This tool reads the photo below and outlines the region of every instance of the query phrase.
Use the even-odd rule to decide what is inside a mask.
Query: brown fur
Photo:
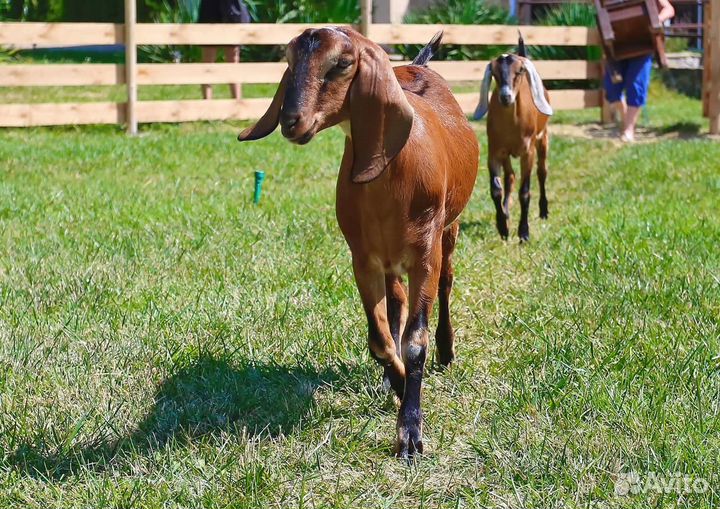
[[[547,126],[549,117],[538,111],[533,101],[527,73],[523,71],[524,57],[516,56],[510,68],[509,79],[515,94],[514,102],[508,106],[501,104],[498,86],[493,92],[489,104],[487,125],[488,147],[488,165],[490,176],[491,195],[496,206],[496,223],[498,231],[503,238],[507,239],[509,231],[509,215],[515,178],[510,157],[520,157],[521,169],[521,180],[519,192],[519,200],[521,204],[521,218],[517,233],[522,241],[527,241],[529,237],[528,215],[530,195],[530,180],[533,166],[537,157],[540,194],[540,218],[547,218],[548,213],[545,183],[547,172],[546,159],[549,146],[549,139]],[[492,62],[493,74],[498,82],[499,70],[499,58]],[[499,186],[501,168],[504,174],[504,190]],[[548,90],[544,90],[545,98],[549,100]]]
[[[420,392],[428,339],[428,322],[434,302],[440,291],[441,312],[437,335],[439,361],[445,366],[454,359],[453,338],[448,299],[452,282],[451,256],[458,232],[458,217],[470,198],[477,172],[479,150],[475,135],[445,81],[438,74],[424,66],[392,67],[382,48],[351,29],[324,29],[306,32],[291,42],[288,48],[289,70],[277,93],[286,96],[280,108],[275,102],[266,116],[283,123],[283,136],[304,144],[319,130],[341,123],[347,135],[337,183],[336,212],[339,225],[351,251],[354,275],[368,320],[370,353],[384,368],[385,378],[401,400],[397,426],[397,455],[407,458],[422,450],[422,413],[420,409]],[[354,62],[344,70],[338,70],[332,83],[322,82],[317,77],[340,58]],[[241,134],[240,139],[255,139],[258,132],[266,133],[269,123],[265,118]],[[290,89],[300,73],[308,76],[298,91]],[[400,276],[407,272],[410,287],[406,291]]]

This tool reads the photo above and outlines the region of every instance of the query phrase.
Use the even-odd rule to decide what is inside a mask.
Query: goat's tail
[[[426,66],[428,62],[435,54],[439,49],[441,42],[443,34],[443,30],[441,30],[435,34],[431,40],[420,52],[415,58],[412,62],[412,65]]]
[[[518,29],[518,37],[519,35],[518,44],[518,50],[517,54],[523,57],[527,57],[526,50],[523,38],[521,33]]]

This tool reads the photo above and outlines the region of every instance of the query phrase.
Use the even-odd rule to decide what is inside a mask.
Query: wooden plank
[[[200,63],[178,64],[139,64],[138,69],[138,83],[142,85],[183,84],[251,83],[278,83],[287,67],[286,63],[263,62],[259,63],[224,63],[206,64]]]
[[[708,111],[710,120],[710,134],[720,134],[720,0],[712,0],[710,10],[712,18],[708,22],[710,43],[709,42],[710,56],[710,73],[708,78],[710,83],[709,88],[710,90]]]
[[[40,103],[38,104],[0,104],[0,127],[18,127],[60,125],[102,124],[120,124],[125,122],[126,103]],[[204,120],[231,120],[256,119],[263,115],[270,104],[272,98],[215,100],[139,101],[136,108],[137,122],[180,122]],[[557,110],[577,109],[600,106],[600,90],[556,90],[550,92],[552,106]],[[478,99],[478,93],[456,94],[456,98],[465,112],[470,113],[475,109]]]
[[[236,45],[240,44],[255,45],[284,45],[308,28],[317,28],[324,25],[320,24],[245,24],[241,23],[231,24],[166,24],[138,23],[137,28],[137,43],[143,45],[159,45],[178,44],[201,45]]]
[[[424,25],[372,24],[369,28],[369,37],[376,42],[383,44],[425,44],[441,28],[445,29],[444,44],[517,44],[517,29],[521,30],[528,45],[599,45],[600,41],[597,30],[584,27],[560,27],[485,25]],[[202,45],[269,44],[284,44],[307,28],[317,28],[324,24],[142,24],[137,24],[137,43],[149,45],[192,44]],[[96,44],[122,44],[124,40],[124,25],[105,23],[0,23],[0,45],[18,47],[34,46],[39,47]]]
[[[119,124],[124,121],[125,111],[125,103],[107,103],[46,103],[24,104],[0,104],[0,127],[18,127],[64,125],[99,124]]]
[[[262,62],[231,64],[225,63],[205,64],[199,63],[177,64],[137,64],[137,85],[209,84],[232,83],[278,83],[286,67],[286,63]],[[14,65],[0,65],[0,86],[73,86],[96,85],[116,85],[125,83],[125,66],[111,64],[28,64]],[[600,77],[600,64],[596,62],[574,61],[535,61],[536,68],[543,79],[596,79]],[[443,62],[431,62],[430,66],[449,81],[481,81],[487,63],[483,61],[445,61]],[[409,62],[393,62],[393,65],[405,65]]]
[[[543,80],[558,79],[597,79],[601,76],[600,63],[596,62],[578,60],[558,61],[545,61],[537,60],[534,64]],[[441,61],[435,62],[431,61],[429,66],[440,74],[448,81],[482,80],[487,65],[486,61]]]
[[[372,24],[370,31],[369,38],[376,42],[383,44],[426,44],[438,30],[444,29],[443,44],[494,45],[516,45],[518,40],[518,30],[520,30],[527,45],[540,45],[577,46],[600,45],[600,38],[597,29],[576,26],[564,27],[489,25],[416,25],[394,24]]]
[[[12,47],[41,47],[87,45],[103,45],[122,44],[124,40],[123,24],[101,23],[46,23],[24,22],[5,22],[0,24],[0,45]]]
[[[369,28],[369,38],[380,44],[426,44],[439,29],[446,31],[443,40],[444,44],[473,44],[477,45],[502,44],[516,44],[518,36],[517,30],[521,30],[527,44],[534,45],[599,45],[600,41],[597,30],[584,27],[558,27],[487,25],[416,25],[394,24],[371,24]],[[138,44],[159,45],[174,44],[221,45],[250,44],[262,45],[273,44],[286,44],[305,29],[320,27],[324,24],[141,24],[137,25]]]
[[[558,111],[598,107],[601,105],[601,93],[597,90],[552,90],[550,93],[550,102],[554,110]],[[461,94],[455,94],[455,98],[466,113],[472,113],[475,109],[477,105],[479,97],[479,93],[463,93]]]
[[[130,135],[136,135],[138,131],[138,122],[136,113],[137,97],[137,56],[136,33],[136,4],[137,0],[125,0],[125,64],[127,91],[126,116],[127,126],[127,133]]]
[[[0,65],[0,87],[17,86],[76,86],[99,85],[113,85],[125,83],[124,66],[111,64],[20,64],[18,65]]]
[[[256,98],[250,99],[232,100],[234,99],[216,100],[142,101],[137,104],[138,121],[143,122],[180,122],[204,120],[256,119],[261,117],[270,105],[271,98]]]
[[[193,64],[139,64],[138,69],[138,84],[143,85],[186,84],[250,83],[278,83],[286,67],[286,63],[251,63],[229,64],[225,63],[209,64],[191,63]],[[570,61],[535,61],[536,67],[543,79],[598,79],[601,74],[599,62],[572,60]],[[446,61],[444,62],[431,62],[430,67],[438,72],[448,81],[480,81],[483,77],[487,61]],[[409,62],[394,62],[393,65],[405,65]]]

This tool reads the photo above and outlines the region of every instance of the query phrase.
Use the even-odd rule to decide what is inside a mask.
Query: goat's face
[[[308,143],[318,131],[349,120],[353,154],[351,174],[355,183],[366,183],[378,177],[408,141],[415,113],[397,79],[387,56],[380,47],[352,29],[328,27],[319,29],[308,29],[289,43],[287,50],[288,66],[268,110],[258,122],[240,133],[237,140],[244,141],[260,139],[272,133],[280,122],[283,135],[292,142],[300,144]]]
[[[502,105],[507,107],[513,104],[517,95],[519,85],[525,73],[524,58],[511,54],[503,54],[491,62],[493,76],[497,84],[498,88],[499,99]]]
[[[488,112],[490,87],[493,77],[497,84],[496,92],[501,106],[509,107],[515,104],[520,88],[528,85],[534,105],[540,113],[550,116],[553,112],[546,96],[546,92],[541,79],[532,61],[525,57],[512,54],[504,54],[491,61],[487,66],[480,91],[480,101],[473,116],[475,120],[479,120]]]
[[[340,30],[331,27],[319,29],[309,29],[291,41],[286,50],[288,66],[286,87],[280,119],[282,134],[293,143],[306,144],[318,131],[337,124],[347,116],[348,92],[357,69],[358,56],[356,46],[347,34]]]

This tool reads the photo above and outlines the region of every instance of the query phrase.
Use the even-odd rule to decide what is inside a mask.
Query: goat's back
[[[414,125],[408,142],[397,158],[397,165],[404,168],[415,168],[415,177],[423,180],[422,187],[426,189],[441,186],[444,195],[445,217],[445,226],[456,219],[469,200],[477,175],[479,152],[478,142],[473,129],[444,79],[434,71],[424,66],[408,65],[394,68],[395,74],[410,103],[416,111],[416,124],[422,125]]]

